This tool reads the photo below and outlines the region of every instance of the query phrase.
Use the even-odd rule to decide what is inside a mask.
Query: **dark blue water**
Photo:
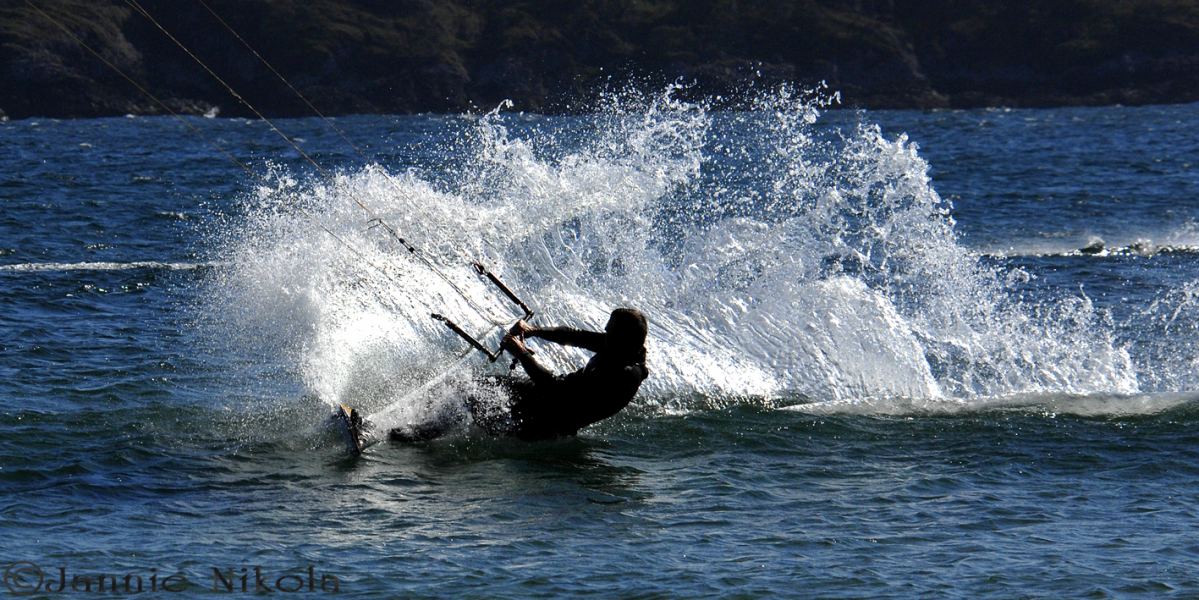
[[[393,192],[370,177],[343,190],[259,122],[192,119],[203,138],[168,118],[0,122],[0,559],[8,569],[1,595],[36,589],[67,597],[103,575],[163,580],[193,597],[231,593],[254,592],[256,566],[268,587],[353,597],[1199,597],[1199,455],[1196,328],[1199,324],[1199,141],[1192,132],[1199,106],[1008,111],[832,113],[811,125],[812,157],[855,143],[859,124],[879,123],[885,141],[907,133],[932,179],[886,152],[836,160],[824,173],[774,177],[798,164],[796,145],[764,145],[743,123],[773,121],[773,114],[707,115],[697,142],[662,142],[678,164],[660,165],[626,134],[613,146],[603,132],[619,120],[649,138],[685,135],[631,109],[593,118],[508,117],[506,142],[528,140],[528,153],[477,133],[475,120],[458,117],[355,117],[335,120],[365,158],[317,119],[279,122],[324,169],[355,179],[368,159],[447,194],[474,198],[489,222],[542,224],[533,246],[499,248],[493,256],[558,319],[589,308],[576,292],[593,285],[623,289],[599,305],[639,299],[659,330],[651,342],[651,381],[632,409],[567,441],[524,443],[469,434],[414,447],[380,443],[358,460],[343,457],[336,439],[318,431],[332,388],[346,401],[381,406],[415,384],[377,377],[325,385],[327,373],[376,368],[357,337],[337,337],[372,311],[328,299],[358,281],[403,288],[345,255],[317,274],[295,267],[323,256],[294,250],[306,243],[341,248],[318,230],[294,233],[290,213],[367,230],[351,199],[382,207]],[[595,197],[617,197],[596,222],[642,218],[662,267],[630,259],[617,267],[602,250],[558,237],[611,234],[569,211]],[[814,223],[803,237],[730,237],[757,249],[721,262],[725,242],[698,251],[700,237],[754,214],[765,223]],[[298,288],[331,274],[319,311],[273,313]],[[723,294],[750,307],[726,324],[693,307]],[[450,220],[420,228],[397,210],[387,215],[412,227],[425,245],[454,238]],[[514,190],[576,190],[570,203],[520,205]],[[667,271],[705,268],[715,264],[710,288],[677,293],[695,282]],[[976,288],[1003,303],[953,322],[946,307],[977,308]],[[535,262],[544,253],[579,287],[561,290]],[[863,203],[821,204],[834,187],[847,195],[853,181],[863,181]],[[851,358],[879,345],[896,357],[893,368]],[[835,333],[772,340],[770,332],[822,331],[826,319]],[[904,370],[914,359],[928,376],[913,384]],[[740,343],[751,361],[719,362]],[[811,248],[817,231],[844,246]],[[55,593],[60,567],[78,581]],[[661,187],[654,178],[673,168],[683,175]],[[648,216],[618,206],[669,206]],[[216,145],[252,168],[253,177],[212,147]],[[1098,238],[1105,246],[1097,255],[1076,252]],[[803,263],[775,279],[772,264]],[[416,331],[394,343],[422,349]],[[597,163],[567,158],[588,146]],[[450,202],[430,193],[419,206]]]

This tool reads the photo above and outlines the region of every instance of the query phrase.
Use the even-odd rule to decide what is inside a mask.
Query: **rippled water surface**
[[[1199,107],[851,113],[822,111],[784,91],[762,96],[750,112],[719,112],[663,98],[612,98],[592,117],[490,116],[341,117],[334,122],[358,151],[319,119],[279,121],[316,166],[259,122],[213,119],[139,118],[0,122],[0,560],[8,571],[0,595],[37,589],[51,597],[106,576],[176,587],[196,596],[267,587],[352,597],[1199,597],[1199,345],[1199,141],[1192,130]],[[599,327],[611,306],[636,305],[650,315],[649,379],[631,408],[571,439],[540,444],[490,439],[471,429],[460,405],[475,375],[507,369],[461,356],[463,345],[427,313],[449,314],[491,342],[516,311],[471,274],[469,260],[483,260],[533,304],[540,322]],[[413,446],[381,442],[353,460],[323,425],[335,401],[358,405],[379,427],[449,417],[461,425],[449,439]],[[562,371],[585,356],[542,347],[541,358]],[[416,257],[370,220],[378,216],[419,250]],[[420,385],[449,369],[441,385]]]

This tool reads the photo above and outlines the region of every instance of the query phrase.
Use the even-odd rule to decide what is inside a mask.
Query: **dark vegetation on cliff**
[[[633,81],[652,87],[677,79],[694,83],[688,93],[710,95],[784,81],[810,84],[825,80],[852,107],[1042,106],[1046,105],[1178,102],[1199,101],[1199,3],[1189,0],[854,0],[628,0],[563,2],[558,0],[206,0],[211,7],[322,110],[330,114],[456,111],[512,99],[521,110],[560,111],[586,107],[588,96],[604,86]],[[0,109],[10,116],[85,116],[161,112],[160,108],[23,0],[0,0]],[[214,79],[123,0],[32,0],[111,62],[177,111],[204,112],[215,105],[225,117],[247,113]],[[139,0],[147,10],[252,103],[270,115],[310,115],[310,110],[259,62],[197,0]]]

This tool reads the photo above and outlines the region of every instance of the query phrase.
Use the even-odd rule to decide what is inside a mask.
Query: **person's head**
[[[639,357],[643,353],[644,345],[648,330],[648,324],[644,315],[638,310],[631,308],[619,308],[612,311],[605,329],[608,339],[608,349],[620,355],[631,357]]]

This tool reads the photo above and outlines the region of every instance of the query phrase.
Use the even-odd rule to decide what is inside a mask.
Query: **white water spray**
[[[819,104],[783,90],[762,97],[749,112],[717,113],[674,99],[671,91],[656,99],[617,97],[589,118],[549,117],[515,120],[497,112],[481,117],[453,149],[463,170],[431,179],[415,171],[396,174],[376,166],[304,186],[280,174],[247,201],[247,219],[221,232],[222,264],[212,282],[212,310],[221,310],[231,338],[274,351],[271,360],[288,361],[307,389],[329,402],[346,401],[369,410],[389,404],[455,360],[464,344],[428,315],[442,312],[496,344],[499,326],[512,322],[518,312],[470,273],[469,260],[482,260],[539,310],[539,323],[599,328],[613,306],[637,306],[650,317],[649,367],[640,402],[679,408],[691,398],[840,401],[891,398],[961,402],[1007,394],[1138,392],[1137,378],[1128,353],[1114,342],[1112,328],[1084,297],[1064,297],[1052,306],[1029,305],[1013,292],[1007,280],[1020,275],[982,266],[978,256],[957,243],[948,204],[934,190],[916,147],[903,136],[888,137],[873,125],[839,128],[822,124]],[[356,200],[372,208],[468,293],[484,314],[379,230],[370,230]],[[541,356],[561,371],[582,363],[583,354],[543,347]]]

